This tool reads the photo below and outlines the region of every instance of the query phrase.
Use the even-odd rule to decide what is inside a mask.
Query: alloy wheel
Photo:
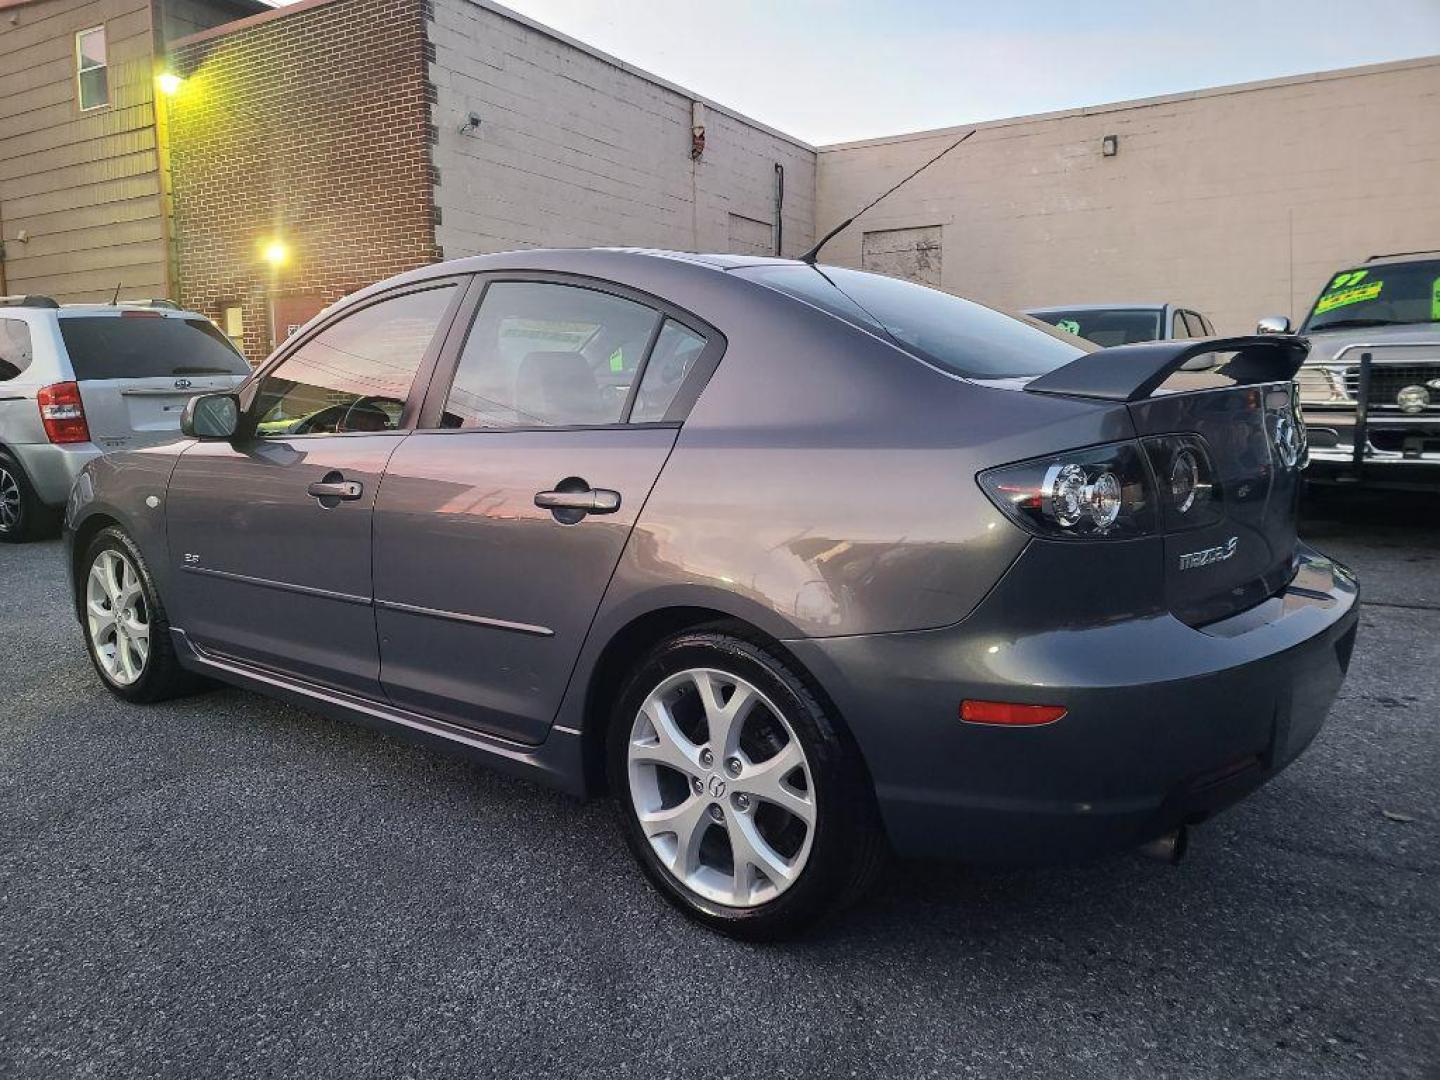
[[[125,554],[113,549],[105,549],[99,553],[89,572],[86,589],[86,612],[88,632],[96,656],[106,676],[118,686],[131,686],[143,675],[150,652],[150,627],[149,612],[141,580],[135,566]]]
[[[10,532],[18,529],[21,523],[22,513],[22,495],[17,478],[7,469],[0,465],[0,530]]]
[[[810,853],[818,820],[812,773],[799,738],[778,708],[753,684],[730,672],[696,668],[667,677],[646,698],[634,721],[626,750],[631,800],[639,825],[660,862],[677,881],[701,897],[726,906],[752,908],[775,899],[799,879]]]

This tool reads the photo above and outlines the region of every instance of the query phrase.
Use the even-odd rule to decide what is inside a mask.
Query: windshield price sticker
[[[1318,315],[1340,307],[1376,299],[1382,291],[1383,281],[1375,280],[1360,284],[1350,283],[1324,295],[1317,301],[1314,313]],[[1337,282],[1352,275],[1341,275]]]
[[[1078,321],[1067,319],[1059,319],[1055,325],[1059,329],[1076,336],[1080,336],[1080,325]],[[1437,292],[1437,296],[1440,296],[1440,292]]]

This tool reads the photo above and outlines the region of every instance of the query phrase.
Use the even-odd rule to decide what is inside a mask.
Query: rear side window
[[[197,375],[247,375],[250,367],[209,320],[171,318],[147,313],[112,316],[77,316],[59,318],[61,333],[77,381],[148,378],[169,378]]]
[[[1087,339],[1102,347],[1156,340],[1162,336],[1163,313],[1160,309],[1132,308],[1105,309],[1048,310],[1034,313],[1034,317],[1067,332]],[[1183,321],[1178,312],[1175,321],[1175,333],[1182,336],[1185,332]]]
[[[900,348],[937,367],[957,375],[978,379],[1035,376],[1056,369],[1084,354],[1085,350],[1040,328],[993,309],[935,289],[879,275],[831,266],[820,268],[789,264],[751,267],[733,272],[795,297],[896,343]]]
[[[26,321],[15,319],[0,319],[0,382],[12,380],[17,377],[28,368],[33,358],[33,347],[30,329]]]

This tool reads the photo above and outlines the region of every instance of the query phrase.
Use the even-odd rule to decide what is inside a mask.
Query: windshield
[[[1372,267],[1360,267],[1337,274],[1328,283],[1315,302],[1301,332],[1320,330],[1330,327],[1425,323],[1440,321],[1440,259]]]
[[[872,333],[888,338],[906,351],[932,365],[961,376],[980,379],[1037,376],[1067,364],[1089,351],[1076,342],[1045,328],[947,293],[898,279],[830,266],[818,268],[794,264],[771,264],[732,271],[804,301]]]
[[[1157,340],[1162,337],[1162,312],[1154,308],[1117,309],[1080,309],[1070,310],[1052,309],[1032,312],[1033,317],[1067,332],[1087,339],[1103,347]]]
[[[148,313],[60,318],[59,326],[77,381],[147,378],[170,378],[199,375],[249,375],[250,367],[213,323],[201,319],[164,317]]]

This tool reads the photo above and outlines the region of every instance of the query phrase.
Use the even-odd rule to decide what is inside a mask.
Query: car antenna
[[[943,150],[844,221],[831,230],[803,254],[799,256],[799,260],[813,267],[822,248],[832,239],[847,228],[859,217],[969,139],[979,129],[972,129]]]
[[[123,282],[118,282],[112,298],[111,306],[118,306],[119,294],[122,288]]]

